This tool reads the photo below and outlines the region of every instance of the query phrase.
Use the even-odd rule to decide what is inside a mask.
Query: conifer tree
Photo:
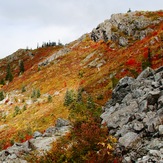
[[[0,100],[1,102],[4,98],[4,94],[2,90],[0,93]]]
[[[11,71],[10,64],[7,65],[6,74],[6,78],[5,79],[11,82],[13,80],[13,76]]]
[[[21,60],[19,63],[19,65],[20,73],[24,73],[25,69],[24,68],[24,62]]]
[[[0,82],[0,84],[5,85],[5,82],[3,78],[2,78]]]

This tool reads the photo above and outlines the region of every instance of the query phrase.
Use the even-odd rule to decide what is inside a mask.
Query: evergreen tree
[[[74,100],[74,94],[73,90],[69,90],[71,91],[67,90],[65,95],[64,102],[64,106],[69,106]]]
[[[0,95],[0,100],[1,102],[4,98],[4,94],[1,90]]]
[[[77,93],[77,97],[76,101],[79,103],[83,103],[83,100],[82,95],[83,89],[81,88],[79,88]]]
[[[19,65],[20,73],[24,73],[25,69],[24,68],[24,62],[21,60],[19,63]]]
[[[5,85],[5,83],[4,79],[1,79],[0,84]]]
[[[11,82],[13,80],[13,76],[11,71],[10,64],[7,65],[6,74],[6,78],[5,79]]]
[[[95,104],[91,96],[88,96],[87,101],[87,108],[91,110],[91,109],[95,109]]]
[[[41,95],[40,90],[38,88],[36,97],[39,98]]]

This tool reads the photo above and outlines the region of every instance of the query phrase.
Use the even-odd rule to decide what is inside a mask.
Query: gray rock
[[[143,100],[140,104],[139,102],[139,107],[141,111],[147,111],[148,105],[148,104],[147,100]]]
[[[57,130],[57,128],[53,126],[49,127],[48,129],[46,129],[45,133],[49,133],[54,134]]]
[[[33,135],[34,138],[41,137],[42,137],[42,133],[38,132],[40,131],[35,131]]]
[[[158,19],[155,21],[154,21],[149,17],[143,16],[143,12],[139,17],[137,12],[131,12],[129,13],[119,14],[115,14],[111,15],[111,18],[106,20],[102,23],[98,25],[95,29],[93,29],[90,35],[91,35],[91,39],[95,41],[96,42],[100,40],[104,40],[106,43],[109,39],[110,40],[114,42],[120,42],[120,46],[121,44],[123,46],[128,44],[127,38],[133,39],[133,41],[139,39],[141,40],[142,39],[154,30],[150,28],[149,25],[157,24],[161,22],[162,21],[162,17],[160,15],[160,19]],[[119,39],[121,38],[125,38],[124,37],[122,37],[122,33],[126,36],[125,41]]]
[[[130,77],[125,77],[121,79],[116,86],[113,91],[112,96],[113,101],[117,100],[116,101],[116,102],[121,103],[121,102],[125,96],[129,93],[131,84],[133,83],[135,79]]]
[[[45,66],[46,66],[58,58],[67,54],[70,52],[70,49],[66,47],[64,47],[64,48],[60,50],[57,52],[56,52],[48,58],[47,58],[43,61],[38,64],[38,67]]]
[[[158,102],[158,109],[163,108],[163,95],[159,97]]]
[[[56,123],[55,127],[59,127],[68,126],[70,125],[70,121],[60,118],[58,118],[56,122]]]
[[[160,151],[156,150],[151,150],[150,149],[149,154],[153,156],[160,157],[161,154]]]
[[[163,135],[163,125],[159,125],[159,134],[162,135]]]
[[[132,148],[133,145],[140,139],[138,135],[139,134],[137,134],[133,132],[130,132],[126,133],[123,137],[119,138],[119,143],[123,146],[127,148]]]
[[[135,131],[140,131],[144,128],[144,124],[143,123],[138,121],[134,121],[133,128]]]
[[[18,157],[14,154],[12,154],[7,157],[12,160],[17,158]]]
[[[153,104],[157,103],[159,97],[161,92],[157,90],[153,91],[150,91],[147,97],[148,104],[151,105],[155,105]]]
[[[128,40],[126,38],[122,37],[120,37],[119,40],[119,45],[124,47],[128,45]]]
[[[148,68],[147,67],[144,71],[143,70],[137,78],[137,80],[141,80],[146,78],[154,74],[154,70],[149,67]]]

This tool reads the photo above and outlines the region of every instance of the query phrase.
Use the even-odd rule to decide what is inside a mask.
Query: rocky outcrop
[[[153,32],[152,25],[155,25],[160,23],[163,19],[160,15],[153,17],[151,13],[151,16],[147,16],[148,12],[128,12],[130,13],[120,14],[113,14],[109,20],[108,19],[103,22],[104,23],[99,24],[96,28],[92,30],[91,35],[92,40],[96,41],[103,40],[106,42],[109,40],[115,42],[121,46],[127,46],[129,43],[129,39],[131,43],[133,41],[136,40],[140,40],[147,36],[149,33]]]
[[[47,65],[56,59],[67,54],[70,50],[69,48],[65,47],[64,48],[55,53],[49,57],[47,58],[43,61],[38,64],[39,68],[41,66],[46,66]]]
[[[156,70],[149,68],[145,69],[136,79],[129,77],[125,77],[120,80],[118,84],[113,91],[111,100],[109,100],[104,108],[104,112],[101,116],[103,125],[105,122],[109,129],[110,134],[113,134],[118,140],[117,150],[120,150],[123,157],[123,163],[128,163],[135,162],[140,163],[153,162],[157,163],[163,161],[163,67]]]
[[[33,138],[23,143],[16,143],[12,146],[0,152],[0,162],[7,163],[27,163],[26,159],[25,161],[25,156],[29,154],[34,150],[37,151],[38,155],[42,155],[45,151],[47,151],[51,149],[51,143],[52,143],[58,139],[60,137],[64,135],[68,132],[69,132],[71,125],[69,121],[61,118],[58,118],[55,125],[48,128],[43,134],[37,131],[34,132],[33,137]]]

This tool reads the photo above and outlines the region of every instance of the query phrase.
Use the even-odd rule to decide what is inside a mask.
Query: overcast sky
[[[58,40],[65,44],[77,39],[82,35],[89,32],[99,24],[105,20],[110,18],[111,14],[116,13],[125,13],[130,7],[132,11],[139,10],[160,10],[163,5],[163,0],[0,0],[0,58],[2,58],[13,53],[14,52],[19,49],[28,47],[33,49],[37,47],[38,42],[40,46],[44,42],[53,41],[58,42]]]

